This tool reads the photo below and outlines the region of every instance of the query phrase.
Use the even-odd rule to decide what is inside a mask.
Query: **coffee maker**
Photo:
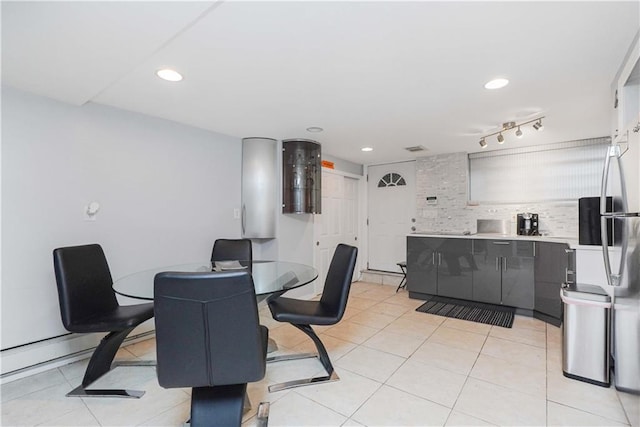
[[[532,213],[521,213],[517,214],[517,235],[538,235],[538,214]]]

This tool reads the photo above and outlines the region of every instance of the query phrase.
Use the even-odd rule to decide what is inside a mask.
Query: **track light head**
[[[480,139],[479,144],[483,149],[487,147],[488,143],[486,142],[485,138],[481,138],[481,141]]]
[[[522,138],[523,134],[520,128],[520,126],[518,126],[516,132],[515,131],[515,136],[518,138]]]
[[[504,137],[501,132],[500,134],[499,132],[498,138],[497,136],[497,140],[499,144],[503,144],[504,142]]]
[[[535,123],[534,122],[533,127],[536,131],[540,131],[544,130],[544,127],[542,123],[542,119],[540,119]]]

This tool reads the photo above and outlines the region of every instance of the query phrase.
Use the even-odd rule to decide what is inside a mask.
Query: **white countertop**
[[[479,239],[502,240],[512,240],[535,241],[558,243],[564,243],[568,245],[573,249],[602,250],[600,246],[596,246],[578,245],[578,238],[572,237],[550,236],[535,236],[513,235],[507,235],[495,233],[466,234],[453,234],[422,232],[416,232],[406,235],[409,237],[423,237],[444,238]]]

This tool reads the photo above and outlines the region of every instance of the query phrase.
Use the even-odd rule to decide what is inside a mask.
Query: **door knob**
[[[414,226],[412,226],[411,229],[411,231],[416,231],[416,227]]]

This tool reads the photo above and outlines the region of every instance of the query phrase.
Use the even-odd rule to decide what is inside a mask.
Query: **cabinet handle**
[[[571,270],[570,270],[567,268],[565,268],[565,282],[569,284],[573,284],[574,282],[574,280],[570,280],[569,279],[569,275],[574,276],[574,278],[575,280],[575,271]]]
[[[499,257],[496,257],[496,271],[499,271]]]
[[[436,265],[435,262],[435,252],[436,251],[432,252],[432,265],[436,266],[434,265]]]
[[[438,265],[441,265],[441,253],[438,253]]]
[[[507,265],[507,258],[502,258],[504,262],[503,265],[503,270],[506,271],[507,271],[508,266]]]
[[[498,241],[494,241],[491,243],[498,245],[510,245],[510,242],[502,242]]]
[[[533,242],[533,257],[537,256],[536,255],[536,244],[537,243]]]

